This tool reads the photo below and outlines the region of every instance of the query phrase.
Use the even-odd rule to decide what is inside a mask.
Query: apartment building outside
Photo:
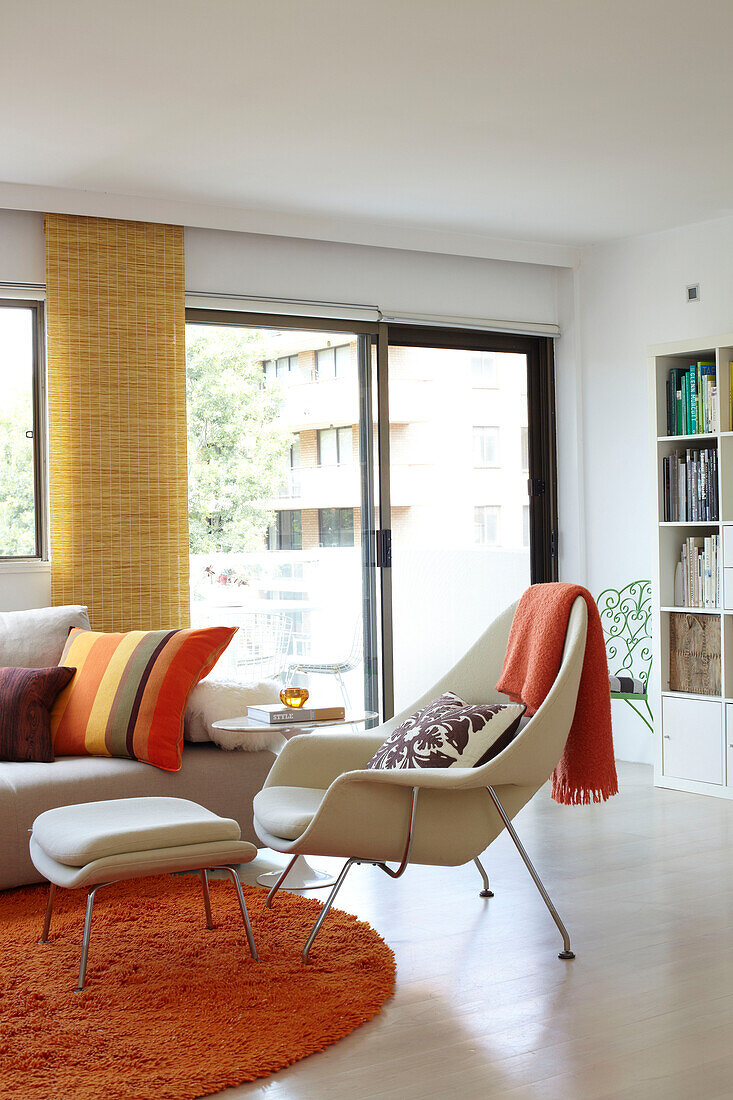
[[[409,666],[424,623],[426,606],[446,645],[435,650],[441,665],[455,648],[459,654],[484,626],[487,601],[498,611],[529,583],[528,431],[525,357],[520,355],[398,347],[390,348],[389,422],[393,593],[396,645],[405,648],[401,682],[406,701],[418,689],[422,668]],[[361,483],[357,341],[343,333],[287,331],[263,334],[262,386],[280,393],[280,423],[291,439],[278,492],[266,502],[273,519],[263,538],[262,553],[229,557],[236,571],[250,571],[249,584],[215,593],[220,618],[223,595],[233,620],[252,624],[254,615],[286,624],[279,641],[281,673],[299,657],[327,662],[351,657],[356,666],[345,678],[352,703],[363,698],[360,643],[362,606]],[[476,592],[475,607],[459,621],[451,618],[451,608],[467,589]],[[321,698],[340,699],[337,681],[326,676],[308,682]]]

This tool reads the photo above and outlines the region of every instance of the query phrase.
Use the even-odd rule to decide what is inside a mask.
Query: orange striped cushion
[[[74,628],[70,632],[59,663],[78,670],[67,688],[59,694],[51,715],[51,729],[55,755],[93,755],[136,759],[170,771],[180,771],[185,709],[191,690],[212,669],[232,638],[237,628],[215,627],[210,628],[106,634]]]

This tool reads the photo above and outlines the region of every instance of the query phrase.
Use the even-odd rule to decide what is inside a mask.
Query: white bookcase
[[[655,563],[652,579],[653,651],[650,690],[655,729],[655,784],[663,787],[733,799],[733,428],[729,413],[730,364],[733,360],[733,334],[704,341],[691,341],[649,347],[650,395],[653,449],[653,500]],[[683,609],[674,607],[674,582],[676,566],[685,537],[721,535],[722,579],[722,607],[715,609],[689,609],[696,615],[714,615],[721,620],[721,694],[716,696],[670,691],[669,654],[670,614]],[[664,521],[664,457],[675,451],[711,446],[718,449],[719,522],[696,523]],[[666,385],[671,367],[687,367],[700,360],[716,361],[720,420],[713,433],[687,436],[667,436],[667,402]]]

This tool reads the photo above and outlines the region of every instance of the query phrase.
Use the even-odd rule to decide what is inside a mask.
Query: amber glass
[[[285,706],[293,708],[300,708],[305,704],[309,697],[309,691],[305,688],[291,686],[283,688],[280,692],[280,700]]]

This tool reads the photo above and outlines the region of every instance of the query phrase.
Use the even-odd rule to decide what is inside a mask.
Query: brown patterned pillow
[[[0,667],[0,759],[15,762],[52,762],[54,758],[50,721],[51,711],[58,695],[70,682],[76,670],[70,667],[56,666],[51,668],[35,669]]]
[[[365,766],[369,769],[472,767],[486,763],[504,749],[515,736],[525,709],[522,704],[468,704],[453,692],[446,692],[409,718],[394,730]]]

